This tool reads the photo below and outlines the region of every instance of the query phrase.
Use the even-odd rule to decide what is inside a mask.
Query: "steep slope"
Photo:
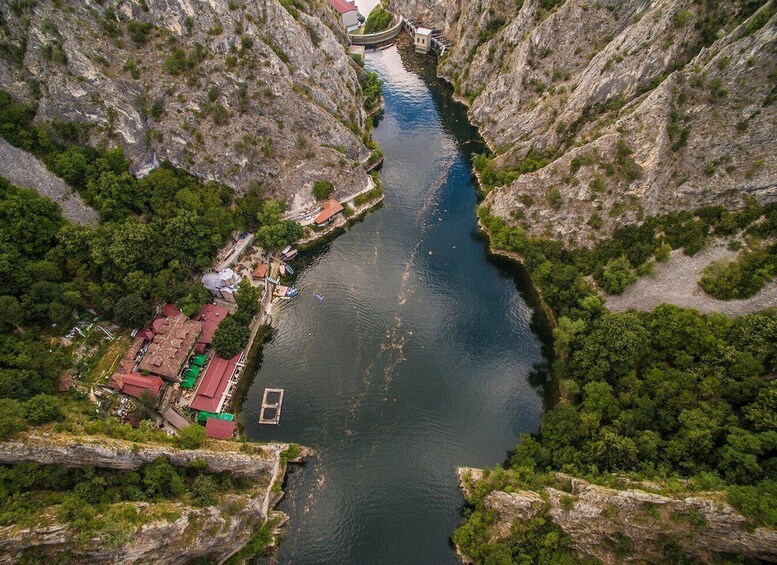
[[[581,0],[534,0],[507,2],[437,2],[424,6],[414,0],[393,0],[394,9],[444,31],[457,44],[439,66],[440,73],[454,84],[459,98],[470,105],[469,114],[495,154],[494,160],[479,162],[485,189],[505,185],[487,197],[493,212],[527,228],[529,232],[585,245],[608,234],[614,226],[670,210],[696,208],[708,204],[740,205],[743,193],[753,195],[763,202],[776,199],[777,159],[773,150],[777,137],[774,80],[777,69],[775,10],[773,2],[729,2],[678,0],[588,2]]]
[[[67,505],[48,502],[56,498],[30,497],[29,504],[40,506],[40,513],[31,520],[22,519],[22,524],[6,519],[0,527],[0,563],[35,562],[51,559],[67,562],[78,559],[91,563],[189,563],[197,559],[220,563],[243,548],[268,520],[282,521],[286,516],[271,509],[283,493],[279,488],[285,473],[289,444],[237,444],[232,442],[214,441],[199,449],[179,449],[169,445],[131,442],[104,437],[48,434],[33,434],[0,443],[0,463],[6,465],[35,464],[117,471],[127,482],[133,479],[126,473],[163,459],[176,468],[195,468],[206,474],[227,473],[236,478],[237,490],[223,493],[206,504],[194,503],[187,499],[121,501],[107,497],[99,504],[69,518],[62,508]],[[81,529],[72,523],[80,518]],[[294,449],[303,456],[308,451]],[[83,536],[85,527],[90,535]]]
[[[657,493],[661,484],[632,484],[619,489],[603,487],[562,473],[556,473],[551,480],[555,485],[533,490],[491,488],[481,469],[459,468],[460,485],[470,499],[476,491],[477,509],[486,516],[487,532],[490,543],[509,542],[513,529],[520,530],[522,525],[543,517],[559,529],[569,540],[563,539],[576,554],[603,564],[677,562],[717,563],[726,556],[736,555],[773,562],[776,557],[777,530],[756,526],[725,501],[725,493],[715,492],[685,493],[672,496]]]
[[[360,163],[369,154],[363,142],[364,117],[358,68],[343,49],[344,33],[333,11],[324,1],[281,3],[276,0],[239,1],[147,0],[13,2],[0,4],[0,87],[25,101],[38,100],[37,120],[73,121],[89,125],[92,144],[121,144],[139,173],[167,160],[201,177],[221,181],[241,192],[259,181],[268,195],[285,198],[296,209],[312,203],[310,188],[314,180],[329,179],[342,196],[362,190],[368,181]]]

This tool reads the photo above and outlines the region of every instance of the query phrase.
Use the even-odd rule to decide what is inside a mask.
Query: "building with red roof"
[[[252,273],[253,278],[258,279],[264,279],[267,274],[268,268],[268,263],[259,263]]]
[[[205,427],[205,435],[207,438],[227,440],[233,438],[236,430],[236,422],[232,421],[227,421],[211,417],[206,420]]]
[[[164,317],[168,317],[175,316],[183,312],[173,304],[168,303],[163,306],[162,314]]]
[[[327,199],[322,205],[322,211],[318,214],[314,220],[314,222],[318,227],[323,226],[329,223],[339,214],[344,210],[343,206],[335,199]]]
[[[138,366],[139,370],[146,371],[171,380],[175,380],[193,348],[201,332],[202,326],[200,322],[191,320],[179,311],[175,315],[157,319],[152,322],[152,328],[155,334],[153,339],[147,346],[147,350]]]
[[[329,0],[330,6],[336,10],[340,15],[344,26],[350,31],[359,27],[360,27],[358,16],[359,14],[355,4],[346,0]]]
[[[189,406],[192,410],[203,410],[216,413],[221,411],[229,388],[230,382],[236,371],[240,357],[239,353],[232,358],[228,360],[216,356],[212,357],[203,375],[195,392],[195,396]]]
[[[200,309],[194,319],[202,323],[202,331],[195,344],[195,351],[198,353],[203,353],[207,346],[211,344],[216,329],[222,320],[228,316],[229,312],[226,308],[212,304],[205,304]]]
[[[109,384],[120,390],[124,393],[134,397],[138,398],[145,392],[150,392],[153,396],[158,396],[164,385],[163,381],[159,377],[153,376],[145,376],[139,373],[116,374],[113,375]]]

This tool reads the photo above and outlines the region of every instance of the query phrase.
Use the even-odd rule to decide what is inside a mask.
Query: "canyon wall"
[[[364,117],[360,79],[364,72],[347,55],[345,34],[338,16],[324,0],[283,5],[277,0],[104,0],[73,0],[62,2],[39,1],[0,3],[0,87],[23,101],[37,104],[37,120],[73,121],[90,126],[90,143],[97,145],[121,145],[134,164],[134,172],[141,174],[166,160],[202,178],[217,180],[241,192],[259,182],[268,196],[285,199],[293,210],[312,205],[311,184],[318,179],[330,180],[341,197],[364,189],[367,177],[361,164],[369,153],[363,142]]]
[[[589,245],[622,224],[639,222],[645,216],[715,204],[738,208],[747,194],[763,203],[777,201],[777,114],[775,80],[777,73],[777,10],[772,2],[695,2],[691,0],[534,0],[498,2],[491,0],[391,0],[392,9],[444,32],[455,45],[439,63],[439,73],[453,84],[459,99],[469,105],[469,115],[495,155],[480,176],[486,187],[499,186],[485,200],[494,213],[526,228],[530,234],[555,238],[570,244]]]

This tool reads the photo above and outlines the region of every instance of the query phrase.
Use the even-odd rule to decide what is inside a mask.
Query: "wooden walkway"
[[[264,392],[259,418],[259,424],[278,424],[280,420],[283,399],[284,393],[284,389],[270,388],[266,388]]]

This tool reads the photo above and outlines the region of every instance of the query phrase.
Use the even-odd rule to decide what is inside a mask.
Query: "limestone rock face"
[[[0,36],[0,87],[28,102],[38,99],[37,120],[55,119],[90,124],[91,144],[120,144],[134,163],[135,172],[142,174],[166,160],[200,177],[224,182],[240,192],[260,181],[268,196],[281,197],[298,209],[312,202],[311,187],[314,180],[329,179],[342,197],[364,188],[367,176],[359,163],[369,155],[361,135],[364,119],[359,74],[364,72],[346,54],[344,29],[327,3],[317,0],[290,14],[277,0],[230,1],[226,0],[71,0],[63,2],[43,1],[27,3],[0,2],[0,15],[4,23]]]
[[[440,64],[439,73],[453,83],[459,99],[470,106],[469,116],[496,155],[495,167],[525,173],[487,196],[493,212],[527,228],[529,232],[587,246],[621,224],[639,222],[643,216],[713,204],[740,206],[744,195],[752,195],[762,202],[775,201],[774,189],[777,184],[777,156],[773,150],[777,139],[774,77],[777,70],[777,13],[768,1],[755,13],[742,12],[740,3],[726,3],[726,12],[712,12],[692,0],[519,1],[394,0],[392,9],[444,32],[455,44]]]
[[[259,528],[271,514],[277,514],[269,507],[278,498],[271,486],[281,480],[284,469],[280,454],[288,448],[288,444],[271,444],[240,449],[233,442],[210,442],[207,448],[186,450],[155,444],[140,444],[103,437],[80,437],[55,434],[29,434],[18,440],[0,442],[0,463],[9,464],[32,462],[80,467],[91,466],[122,470],[133,470],[160,457],[166,458],[171,464],[179,466],[205,461],[209,472],[227,472],[251,477],[257,482],[248,492],[224,495],[217,505],[201,508],[179,503],[123,503],[133,507],[144,520],[133,532],[118,532],[120,542],[106,534],[84,541],[69,526],[57,522],[55,517],[43,517],[39,525],[33,527],[7,526],[0,527],[0,563],[13,563],[33,553],[38,560],[47,556],[55,558],[65,552],[88,563],[187,563],[205,555],[219,563],[242,548],[255,530]]]
[[[574,547],[582,556],[595,557],[605,564],[659,562],[666,558],[665,552],[668,545],[674,544],[686,554],[702,562],[712,563],[719,554],[731,554],[771,561],[777,560],[777,531],[762,527],[752,528],[741,514],[725,502],[723,493],[706,493],[680,498],[673,498],[633,488],[620,490],[600,486],[557,472],[557,479],[570,486],[569,492],[547,487],[542,495],[529,491],[511,492],[493,491],[486,496],[484,507],[497,513],[500,519],[491,526],[492,541],[496,541],[507,538],[515,521],[529,519],[540,513],[547,504],[547,516],[571,538]],[[465,492],[481,475],[473,469],[459,475]]]
[[[77,467],[93,466],[119,470],[134,470],[161,457],[167,458],[172,465],[184,466],[202,458],[207,464],[209,473],[228,472],[253,478],[271,477],[276,470],[281,452],[289,446],[285,444],[271,444],[254,449],[258,452],[244,453],[232,449],[226,450],[203,449],[187,450],[171,448],[155,444],[138,445],[101,436],[88,437],[59,435],[43,435],[27,434],[21,439],[0,442],[0,464],[15,464],[21,462],[34,462],[40,464],[58,464]]]

